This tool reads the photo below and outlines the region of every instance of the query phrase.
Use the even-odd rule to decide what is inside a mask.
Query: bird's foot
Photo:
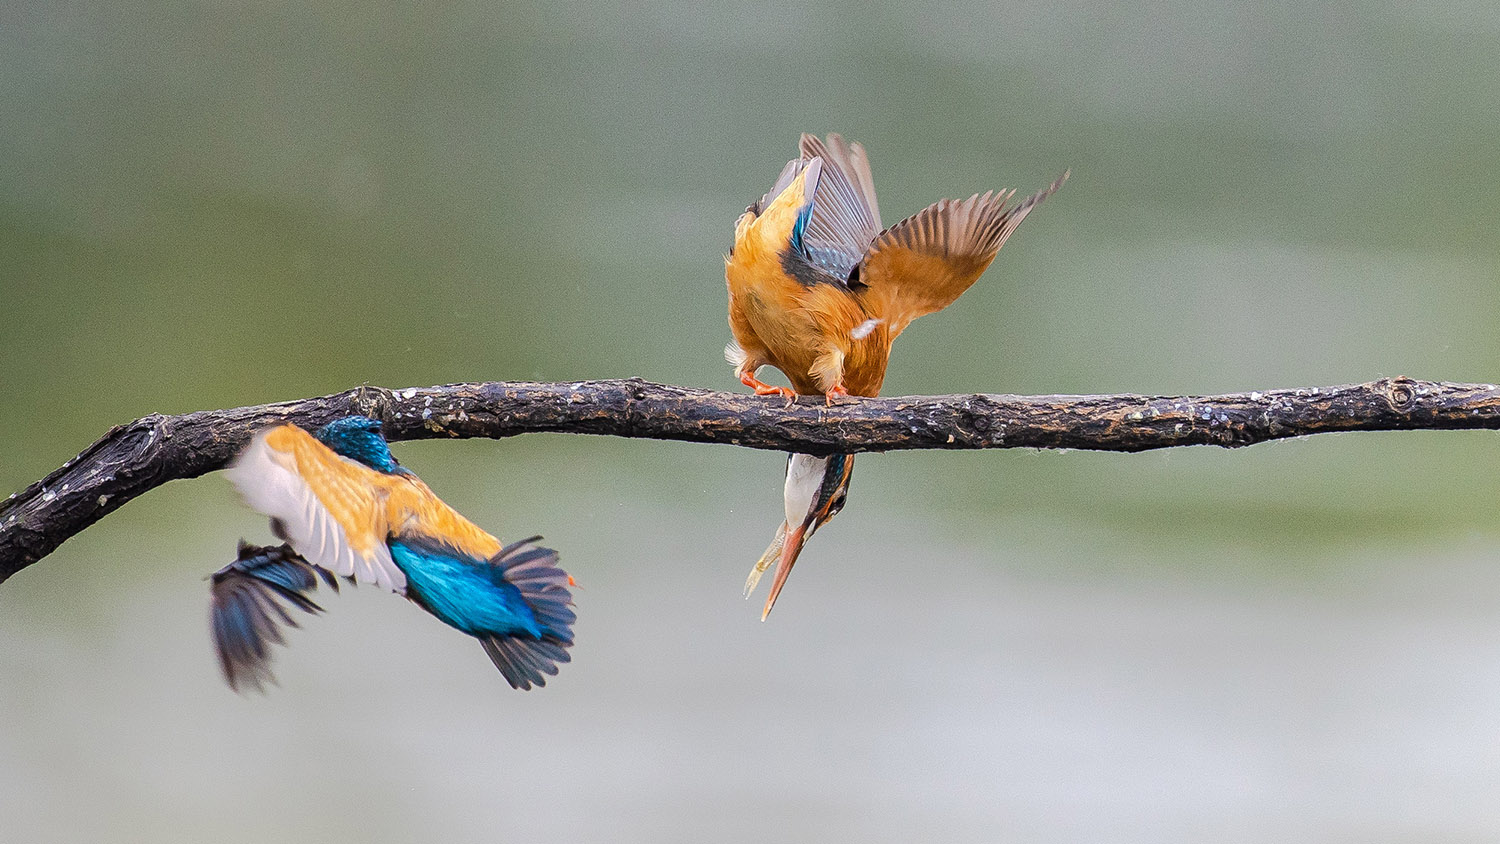
[[[796,397],[796,393],[792,388],[770,385],[758,380],[752,373],[742,373],[740,379],[744,385],[750,387],[758,395],[766,396],[771,395],[777,395],[786,399],[788,405],[792,404]]]
[[[836,384],[825,393],[825,401],[827,406],[832,406],[840,402],[839,400],[849,398],[851,393],[840,383]]]

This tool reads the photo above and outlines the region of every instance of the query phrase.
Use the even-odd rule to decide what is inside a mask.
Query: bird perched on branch
[[[227,475],[251,506],[271,517],[273,532],[288,544],[276,549],[242,545],[239,558],[214,576],[212,625],[225,675],[232,687],[269,678],[266,643],[281,642],[275,620],[294,623],[279,601],[312,613],[321,609],[305,595],[316,587],[318,578],[336,588],[335,575],[400,593],[448,625],[477,638],[512,688],[540,686],[571,658],[566,650],[572,645],[571,577],[558,568],[556,552],[532,545],[536,537],[505,545],[448,506],[392,456],[377,420],[351,415],[320,428],[315,435],[288,423],[258,433],[230,467]]]
[[[1062,185],[1066,172],[1048,187],[1012,206],[1013,190],[976,194],[965,200],[944,199],[883,230],[868,160],[863,147],[832,133],[825,139],[803,134],[798,158],[788,162],[769,192],[750,206],[736,223],[734,245],[726,260],[729,322],[734,339],[725,352],[741,381],[761,395],[821,395],[829,405],[842,396],[878,396],[893,341],[914,319],[947,307],[980,277],[1004,243],[1034,207]],[[795,454],[789,461],[784,496],[787,518],[746,582],[747,597],[774,559],[778,569],[762,617],[769,613],[806,539],[842,507],[852,469],[852,454],[823,458]],[[784,372],[792,388],[767,385],[755,376],[767,364]]]

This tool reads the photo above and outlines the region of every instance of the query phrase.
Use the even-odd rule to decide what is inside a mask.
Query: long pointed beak
[[[764,608],[761,620],[765,621],[772,609],[803,547],[806,537],[806,529],[804,525],[787,531],[766,604]]]

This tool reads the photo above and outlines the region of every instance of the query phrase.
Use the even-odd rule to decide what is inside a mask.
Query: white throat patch
[[[784,490],[786,523],[789,529],[795,529],[803,524],[813,507],[829,462],[829,458],[794,453],[789,461]]]

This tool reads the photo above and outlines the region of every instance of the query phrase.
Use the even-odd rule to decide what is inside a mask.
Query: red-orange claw
[[[750,373],[742,373],[740,377],[741,382],[752,389],[758,395],[779,395],[793,400],[796,394],[794,390],[784,387],[769,385],[757,379]]]

